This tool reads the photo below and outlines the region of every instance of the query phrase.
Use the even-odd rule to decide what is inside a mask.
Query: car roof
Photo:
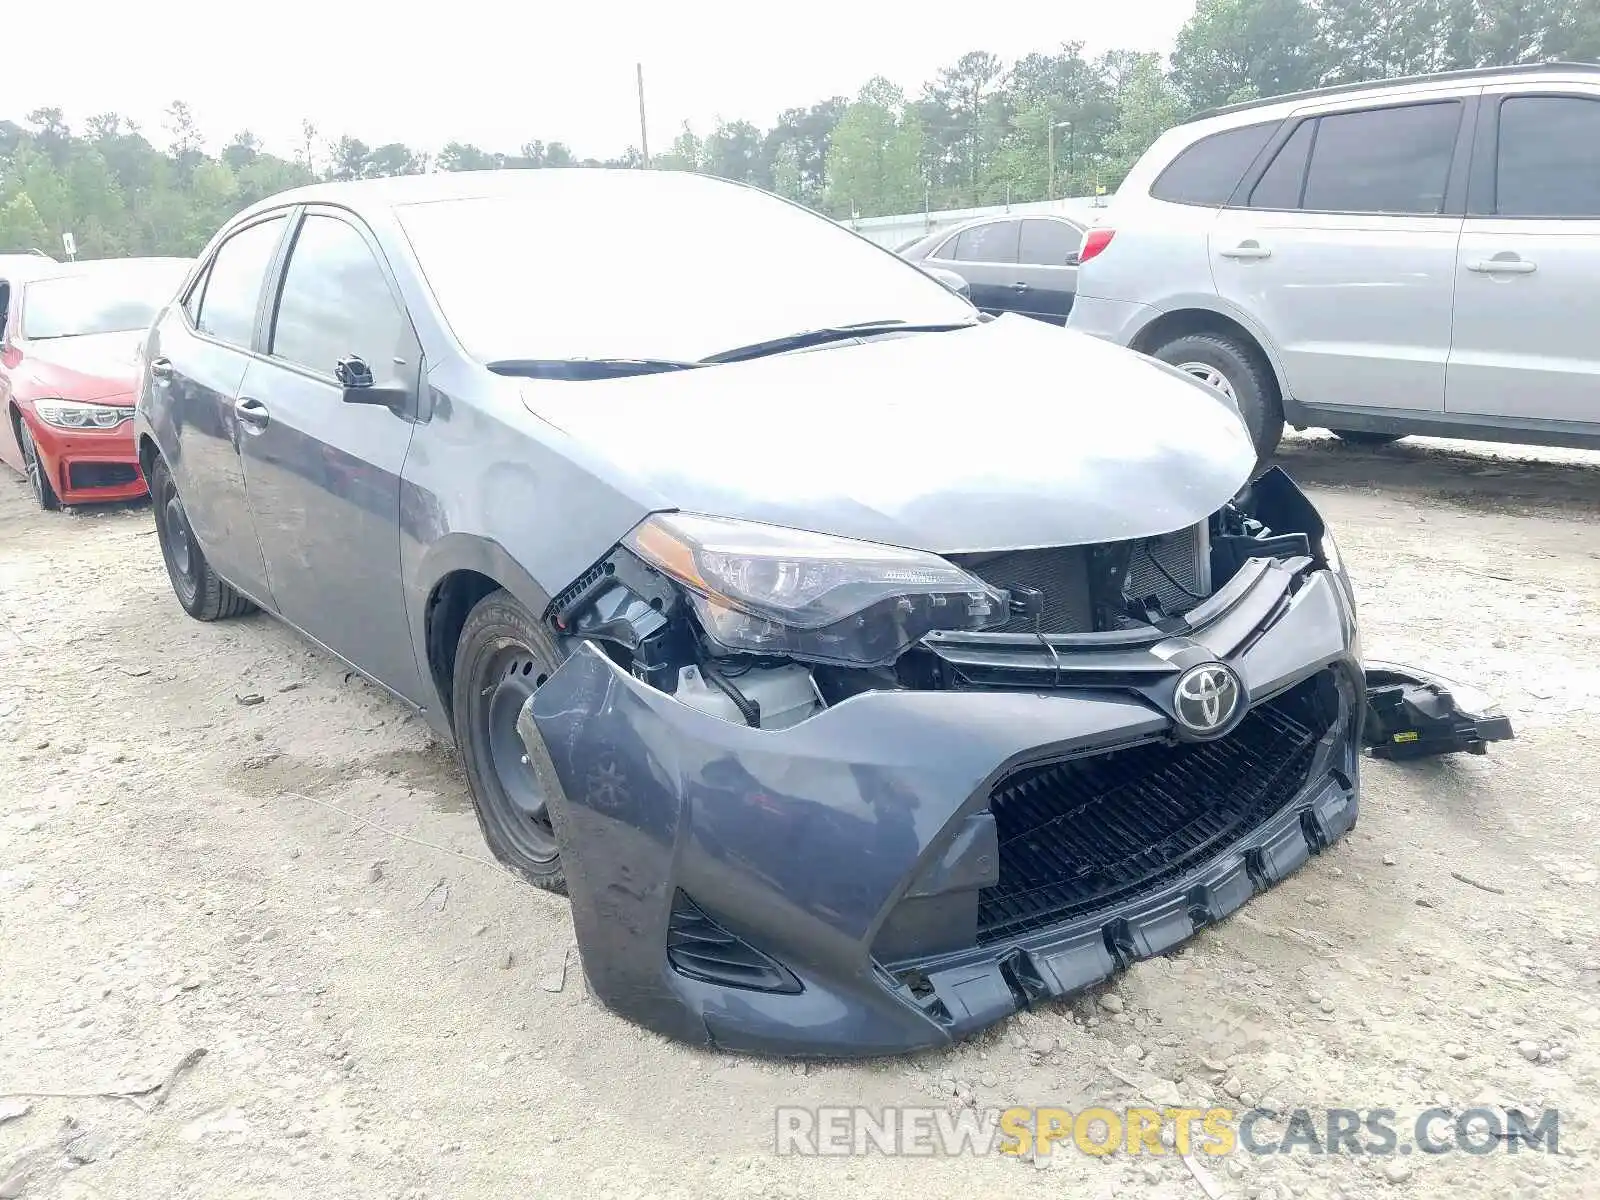
[[[30,279],[60,265],[48,257],[41,254],[27,253],[0,254],[0,278],[16,280]]]
[[[173,256],[150,256],[144,257],[97,259],[62,263],[48,262],[25,277],[30,281],[68,277],[76,277],[109,274],[128,268],[138,268],[161,265],[187,268],[195,262],[192,258]]]
[[[1323,99],[1366,94],[1378,95],[1426,84],[1475,83],[1489,84],[1501,79],[1514,80],[1534,76],[1578,75],[1592,77],[1600,74],[1600,63],[1549,62],[1469,69],[1350,83],[1267,97],[1219,107],[1197,113],[1183,124],[1196,124],[1213,118],[1280,107],[1288,108]]]
[[[571,167],[449,172],[310,184],[275,194],[253,205],[244,215],[297,204],[329,204],[362,211],[454,200],[535,195],[550,197],[581,195],[596,186],[627,187],[636,190],[641,204],[649,203],[652,196],[664,199],[681,196],[684,192],[709,188],[739,188],[755,193],[759,190],[745,184],[695,172],[629,168]]]

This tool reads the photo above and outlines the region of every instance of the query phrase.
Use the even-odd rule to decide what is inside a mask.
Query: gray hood
[[[1198,382],[1117,346],[1027,318],[1011,316],[950,333],[890,337],[691,371],[590,382],[525,381],[521,390],[528,409],[614,469],[616,483],[657,507],[734,517],[945,553],[1028,548],[1119,540],[1167,533],[1199,521],[1231,499],[1249,479],[1256,455],[1232,404]]]

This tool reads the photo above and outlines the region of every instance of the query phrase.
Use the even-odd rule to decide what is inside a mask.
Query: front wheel
[[[1276,385],[1266,365],[1252,348],[1225,334],[1201,333],[1177,338],[1154,350],[1154,356],[1186,372],[1232,399],[1241,413],[1257,454],[1257,471],[1264,469],[1277,449],[1283,435],[1283,416]]]
[[[256,607],[219,576],[211,567],[195,538],[171,474],[163,459],[157,456],[152,465],[148,481],[154,511],[158,539],[174,593],[185,612],[197,620],[210,622],[251,612]]]
[[[25,473],[37,502],[45,512],[60,511],[61,503],[46,472],[36,444],[26,421],[19,418],[17,422],[20,448],[24,462]]]
[[[484,598],[469,614],[459,639],[453,676],[452,713],[457,743],[461,749],[474,805],[485,840],[496,857],[537,887],[560,893],[566,889],[557,839],[542,786],[530,763],[515,724],[523,704],[554,672],[560,659],[552,638],[510,593],[502,589]]]

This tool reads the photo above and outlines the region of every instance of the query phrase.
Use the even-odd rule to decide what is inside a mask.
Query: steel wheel
[[[156,498],[156,515],[161,527],[162,549],[166,553],[169,572],[180,599],[186,606],[193,605],[200,586],[197,548],[194,543],[193,534],[176,489],[167,475],[162,475],[162,494]]]
[[[521,854],[538,863],[552,863],[558,856],[558,846],[543,792],[515,727],[522,705],[548,677],[548,672],[529,648],[509,641],[490,657],[482,673],[484,695],[488,702],[479,709],[485,747],[505,808],[503,830]]]

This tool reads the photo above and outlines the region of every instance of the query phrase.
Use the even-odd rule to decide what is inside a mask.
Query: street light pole
[[[641,143],[641,152],[642,166],[648,170],[650,164],[650,157],[648,147],[646,117],[642,63],[636,63],[636,73]]]

